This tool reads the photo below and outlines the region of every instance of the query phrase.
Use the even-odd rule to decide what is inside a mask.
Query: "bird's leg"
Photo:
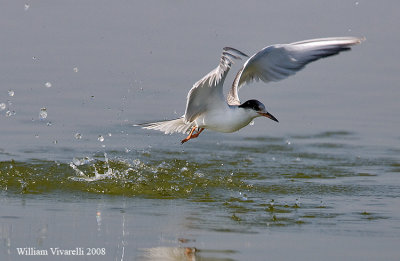
[[[199,135],[204,129],[205,128],[200,128],[198,132],[197,130],[197,133],[193,134],[197,127],[196,126],[192,127],[192,128],[189,134],[185,139],[181,141],[182,144],[188,141],[193,138],[197,138]]]
[[[196,126],[192,127],[192,128],[189,134],[186,138],[181,141],[181,145],[182,144],[186,142],[192,138],[192,135],[195,130],[197,127]]]
[[[204,129],[205,128],[201,128],[194,134],[192,134],[191,138],[197,138]]]

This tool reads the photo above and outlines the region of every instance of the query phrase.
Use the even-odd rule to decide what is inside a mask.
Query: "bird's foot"
[[[190,140],[190,139],[197,138],[204,129],[205,128],[200,128],[195,134],[194,131],[195,131],[197,127],[193,127],[191,131],[190,132],[190,133],[186,138],[181,141],[181,145],[182,144]]]

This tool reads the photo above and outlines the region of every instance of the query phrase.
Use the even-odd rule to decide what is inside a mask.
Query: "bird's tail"
[[[185,122],[184,116],[178,119],[161,121],[160,122],[144,123],[135,125],[133,126],[138,126],[144,128],[144,129],[157,130],[164,132],[165,134],[180,133],[189,133],[191,129],[195,126],[195,122],[188,122],[190,123]]]

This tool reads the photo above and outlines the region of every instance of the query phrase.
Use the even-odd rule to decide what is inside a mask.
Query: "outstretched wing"
[[[240,56],[244,56],[248,57],[247,55],[231,47],[224,47],[222,55],[218,67],[213,70],[193,85],[187,96],[187,103],[184,117],[186,122],[192,122],[200,115],[210,107],[226,106],[226,102],[224,101],[223,88],[223,84],[226,76],[230,68],[233,63],[233,59],[241,59]]]
[[[248,59],[236,76],[231,89],[227,96],[227,102],[231,105],[240,105],[240,101],[238,95],[238,91],[240,87],[255,80],[257,81],[261,80],[265,82],[276,81],[284,79],[302,69],[309,63],[325,57],[335,55],[343,51],[349,50],[352,45],[358,44],[364,39],[353,37],[333,37],[329,38],[314,39],[286,44],[280,44],[268,46],[263,49]]]

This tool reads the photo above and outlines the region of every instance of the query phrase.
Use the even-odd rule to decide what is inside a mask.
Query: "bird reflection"
[[[230,258],[216,257],[205,257],[199,253],[218,254],[231,254],[236,251],[224,250],[200,250],[194,247],[153,247],[155,248],[141,249],[144,253],[140,260],[143,261],[201,261],[230,261],[234,260]]]
[[[156,248],[152,248],[144,249],[144,255],[142,260],[151,261],[159,261],[163,260],[168,261],[195,261],[196,259],[196,253],[195,255],[196,250],[195,248],[187,247],[154,247]]]

